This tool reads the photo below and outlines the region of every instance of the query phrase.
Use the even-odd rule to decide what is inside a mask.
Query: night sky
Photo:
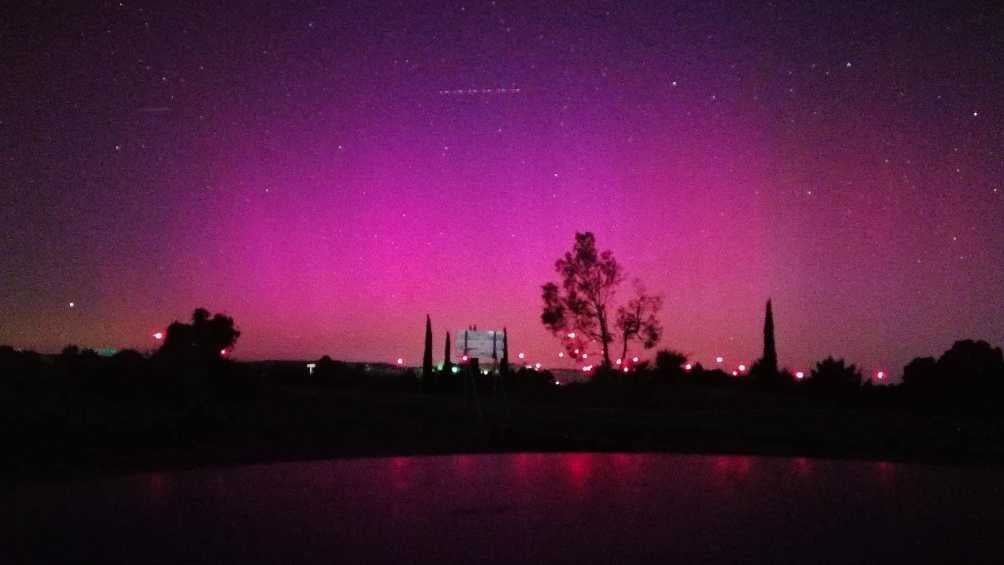
[[[764,302],[773,297],[780,364],[796,370],[830,354],[897,377],[910,357],[937,354],[966,336],[1004,343],[1004,62],[1004,12],[987,6],[833,2],[753,3],[745,9],[705,2],[508,3],[241,3],[128,1],[57,4],[26,2],[4,8],[0,32],[0,343],[52,352],[65,345],[152,348],[152,333],[201,306],[233,315],[243,333],[233,354],[239,358],[312,358],[420,362],[425,313],[432,315],[438,361],[444,331],[466,326],[509,327],[513,350],[553,368],[560,346],[540,324],[540,288],[578,231],[588,231],[652,292],[665,296],[662,343],[709,365],[718,354],[730,365],[751,361],[760,353]]]

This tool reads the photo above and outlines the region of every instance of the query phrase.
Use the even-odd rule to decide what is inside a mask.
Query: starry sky
[[[665,299],[662,344],[708,364],[720,354],[728,365],[751,362],[760,352],[764,302],[773,299],[780,364],[796,370],[829,354],[896,376],[912,356],[939,354],[961,337],[1004,343],[1004,64],[1004,12],[987,4],[836,2],[760,3],[674,2],[285,2],[179,2],[18,3],[0,23],[0,343],[54,352],[65,345],[152,348],[152,334],[200,306],[234,316],[243,333],[234,354],[245,359],[334,357],[349,360],[420,362],[425,313],[432,314],[438,360],[444,331],[476,324],[483,329],[508,325],[514,350],[554,368],[560,346],[540,324],[540,285],[556,278],[553,265],[579,231],[592,231],[627,271]]]

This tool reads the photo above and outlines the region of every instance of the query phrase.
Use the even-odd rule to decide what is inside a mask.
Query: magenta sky
[[[665,298],[663,343],[707,363],[719,353],[731,364],[752,361],[759,351],[764,301],[773,297],[780,363],[797,370],[829,354],[896,375],[912,356],[938,354],[964,336],[1004,343],[1004,217],[1001,13],[953,4],[952,10],[904,5],[832,7],[830,1],[735,10],[716,5],[588,3],[559,8],[495,2],[328,7],[284,1],[269,8],[206,9],[201,2],[130,2],[93,8],[22,8],[3,26],[5,86],[0,92],[0,266],[0,342],[52,352],[66,344],[150,348],[152,333],[201,306],[233,315],[244,333],[234,354],[243,358],[309,358],[327,354],[347,360],[420,360],[425,313],[432,314],[439,360],[443,331],[472,324],[510,328],[513,349],[554,367],[559,346],[539,324],[540,285],[555,278],[553,264],[579,231],[593,231],[629,272]]]

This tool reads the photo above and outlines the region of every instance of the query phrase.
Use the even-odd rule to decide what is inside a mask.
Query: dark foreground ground
[[[214,381],[195,377],[153,386],[64,386],[42,381],[3,390],[0,411],[4,431],[3,474],[19,479],[116,474],[214,465],[364,456],[509,452],[678,452],[783,455],[899,461],[1000,465],[1004,460],[1004,418],[994,412],[923,408],[902,400],[892,390],[844,399],[817,398],[791,391],[762,391],[750,386],[708,386],[631,381],[607,384],[557,386],[537,375],[509,385],[504,394],[487,381],[481,383],[477,397],[461,392],[423,392],[411,374],[389,371],[320,383],[284,379],[275,365],[254,379]]]

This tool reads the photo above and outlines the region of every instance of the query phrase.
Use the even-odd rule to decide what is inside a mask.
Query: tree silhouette
[[[446,332],[445,344],[444,345],[444,350],[443,373],[446,375],[450,375],[452,371],[453,364],[451,358],[451,336],[449,332]]]
[[[754,362],[750,368],[751,380],[767,388],[778,388],[791,380],[785,380],[779,371],[775,342],[773,313],[771,300],[767,300],[763,334],[763,352],[762,357]]]
[[[560,285],[550,282],[542,286],[544,304],[541,320],[550,331],[561,339],[569,353],[576,359],[575,350],[584,351],[589,339],[601,343],[603,366],[610,367],[609,344],[613,341],[609,308],[617,288],[623,280],[622,269],[609,250],[597,252],[594,234],[587,232],[576,234],[573,249],[555,262],[555,268],[562,280]]]
[[[423,357],[422,376],[423,382],[427,385],[431,385],[433,370],[432,336],[431,319],[427,314]]]
[[[626,359],[630,341],[635,340],[641,341],[644,348],[649,349],[655,346],[661,337],[662,327],[656,316],[662,306],[662,297],[647,295],[639,280],[635,282],[636,296],[625,305],[618,308],[617,313],[616,326],[621,335],[622,341],[622,348],[621,359]]]
[[[836,360],[831,356],[816,364],[809,377],[807,384],[812,391],[827,394],[837,394],[842,395],[854,393],[861,387],[862,375],[859,369],[853,364],[847,365],[843,359]]]
[[[507,330],[504,326],[503,331],[503,349],[502,356],[499,367],[502,374],[507,375],[509,371],[508,343]]]
[[[918,393],[926,394],[936,391],[940,385],[940,375],[937,362],[933,357],[913,358],[904,368],[903,375],[903,384],[905,389]]]
[[[937,362],[938,372],[943,380],[951,379],[953,385],[972,391],[985,391],[998,388],[1004,383],[1004,357],[1000,348],[993,347],[985,341],[976,341],[967,339],[955,342],[952,347],[941,356]]]
[[[955,342],[937,361],[933,357],[916,358],[904,367],[904,389],[916,398],[940,403],[944,400],[984,403],[993,403],[1004,391],[1004,357],[1000,348],[993,347],[985,341],[968,339]]]
[[[235,328],[233,318],[218,313],[211,317],[209,311],[203,308],[198,308],[193,312],[191,325],[176,321],[168,327],[163,344],[158,352],[158,356],[168,356],[180,361],[205,363],[217,361],[229,353],[241,333]]]
[[[655,358],[655,364],[656,374],[661,378],[668,381],[677,381],[683,376],[684,372],[683,366],[687,360],[686,355],[677,351],[668,349],[664,349],[657,352]]]

